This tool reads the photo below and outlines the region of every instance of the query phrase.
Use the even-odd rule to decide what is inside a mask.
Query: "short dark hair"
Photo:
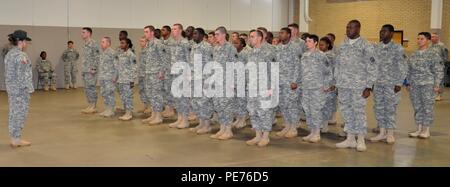
[[[330,36],[334,39],[336,39],[336,38],[335,34],[331,33],[329,33],[325,35]]]
[[[206,33],[203,28],[199,27],[200,28],[195,28],[196,31],[203,36],[207,35],[206,34]]]
[[[42,59],[43,54],[46,54],[46,51],[41,51],[40,56]]]
[[[288,28],[288,27],[284,27],[279,30],[281,31],[286,31],[291,37],[292,32],[291,34],[291,29]]]
[[[261,36],[259,37],[263,38],[263,34],[261,30],[256,30],[254,29],[250,31],[250,33],[255,32],[256,32],[257,36]],[[263,40],[262,38],[261,40]]]
[[[168,30],[166,31],[171,32],[171,27],[167,25],[165,25],[161,28]]]
[[[349,25],[351,23],[357,24],[356,25],[359,29],[361,26],[361,25],[360,21],[355,19],[356,20],[353,20],[349,21]]]
[[[292,23],[287,26],[289,27],[293,27],[297,29],[299,29],[299,25],[296,23]]]
[[[395,30],[393,25],[389,24],[386,24],[381,27],[383,28],[387,28],[390,32],[394,32]]]
[[[429,40],[431,40],[431,34],[428,32],[421,32],[417,35],[423,35],[424,36]]]
[[[213,35],[213,37],[215,33],[216,32],[212,31],[207,34],[209,35]]]
[[[327,37],[323,37],[319,40],[322,41],[328,44],[328,50],[332,50],[333,48],[333,46],[331,40]]]
[[[314,42],[318,42],[319,41],[319,37],[317,35],[313,34],[309,34],[306,38],[313,39]]]
[[[151,25],[147,25],[149,26],[145,26],[144,29],[148,29],[152,32],[156,31],[155,30],[155,27]]]
[[[245,46],[247,45],[244,39],[243,38],[239,38],[238,40],[243,47],[247,47]]]
[[[309,38],[307,37],[311,34],[307,33],[304,33],[301,35],[301,39],[306,40],[306,38]]]
[[[131,40],[129,38],[125,38],[121,40],[122,42],[122,40],[126,42],[128,45],[129,49],[132,49],[133,45]]]
[[[264,27],[259,27],[256,29],[262,31],[267,34],[268,32],[268,30]]]
[[[68,41],[67,44],[74,44],[74,42],[72,41]]]
[[[85,30],[88,31],[91,35],[93,32],[92,28],[88,27],[83,27],[82,30]]]
[[[118,33],[123,34],[125,34],[125,36],[128,36],[128,32],[126,30],[122,30]]]
[[[162,38],[161,37],[161,30],[159,29],[155,29],[154,32],[154,36],[158,39]]]
[[[240,37],[244,36],[247,37],[249,36],[245,33],[243,33],[239,34]]]

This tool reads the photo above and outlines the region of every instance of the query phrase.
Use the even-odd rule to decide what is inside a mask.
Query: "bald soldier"
[[[347,24],[346,33],[347,37],[337,50],[336,57],[335,75],[336,85],[339,94],[338,97],[345,124],[344,130],[347,134],[346,140],[340,143],[336,144],[336,148],[355,148],[359,151],[366,151],[365,138],[367,131],[367,121],[365,112],[368,96],[369,98],[373,86],[377,78],[377,65],[374,53],[373,45],[360,36],[361,23],[357,20],[352,20]]]
[[[114,116],[115,98],[116,83],[114,79],[117,75],[117,70],[114,63],[115,57],[116,56],[115,52],[111,47],[111,38],[107,37],[103,37],[101,41],[102,52],[100,56],[99,67],[99,74],[98,79],[99,79],[101,95],[103,96],[104,100],[104,104],[106,108],[104,112],[100,113],[100,116],[106,117],[110,117]]]

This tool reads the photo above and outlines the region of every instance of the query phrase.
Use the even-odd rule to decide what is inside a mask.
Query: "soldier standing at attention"
[[[218,113],[218,119],[220,126],[220,130],[215,134],[209,137],[216,139],[223,140],[228,140],[233,137],[232,126],[233,119],[234,115],[234,97],[227,97],[226,93],[226,89],[232,89],[226,86],[226,81],[225,74],[224,72],[223,80],[223,93],[221,97],[215,96],[217,97],[212,98],[214,111]],[[213,61],[219,64],[222,68],[225,73],[226,71],[226,63],[235,63],[237,55],[237,51],[235,47],[230,43],[226,41],[226,37],[227,31],[225,27],[221,26],[215,30],[215,37],[217,44],[214,48],[213,57]]]
[[[288,28],[281,28],[279,35],[281,41],[280,45],[276,47],[276,61],[280,63],[280,96],[279,109],[283,117],[284,121],[284,128],[280,131],[275,134],[280,137],[292,138],[297,136],[297,125],[300,119],[300,113],[301,107],[299,103],[300,92],[299,91],[299,84],[301,69],[300,59],[303,53],[303,48],[295,43],[291,39],[291,30]]]
[[[433,118],[435,99],[435,94],[440,91],[440,86],[443,76],[443,67],[441,63],[442,59],[436,52],[429,48],[429,42],[431,39],[431,34],[427,32],[418,33],[418,42],[419,50],[412,54],[408,59],[408,74],[407,79],[409,84],[407,89],[410,90],[410,97],[414,110],[414,115],[417,127],[416,131],[408,134],[411,137],[417,137],[425,139],[430,138],[430,127],[433,122]]]
[[[172,30],[172,40],[169,44],[171,55],[171,65],[172,65],[178,62],[189,63],[190,50],[191,46],[189,42],[186,38],[183,38],[181,34],[183,30],[183,26],[177,23],[173,25]],[[169,127],[174,128],[184,129],[189,127],[188,117],[190,110],[190,98],[185,96],[181,96],[174,99],[175,107],[177,111],[178,115],[177,121],[173,123],[169,124]],[[175,75],[172,75],[172,82]],[[169,85],[172,86],[172,84]]]
[[[448,63],[447,65],[448,57],[448,48],[441,42],[440,41],[439,36],[437,33],[433,33],[431,39],[431,44],[430,49],[434,50],[440,57],[442,59],[440,63],[443,65],[444,71],[444,77],[448,70]],[[443,94],[444,88],[444,78],[441,82],[439,91],[436,95],[436,101],[440,101],[442,100],[441,95]]]
[[[195,42],[193,46],[190,55],[190,66],[192,71],[191,75],[193,78],[192,84],[196,86],[195,82],[201,82],[201,84],[204,84],[203,80],[206,80],[210,75],[194,74],[194,63],[201,63],[201,67],[205,67],[205,64],[212,60],[213,50],[212,46],[207,42],[202,40],[206,34],[202,28],[196,28],[193,33],[193,41]],[[194,128],[189,129],[198,134],[203,134],[211,132],[211,119],[213,112],[212,99],[202,94],[201,96],[197,97],[192,97],[192,106],[193,110],[199,118],[199,125]]]
[[[375,46],[375,54],[378,61],[378,78],[374,86],[374,109],[378,127],[379,127],[379,133],[377,136],[370,138],[370,141],[375,142],[385,140],[390,144],[395,143],[394,132],[396,125],[395,119],[397,106],[400,100],[401,92],[401,87],[406,76],[408,67],[406,61],[406,56],[403,47],[393,42],[392,39],[394,32],[394,27],[391,25],[384,25],[380,31],[380,43]]]
[[[32,79],[32,66],[31,61],[28,56],[24,51],[27,46],[27,41],[31,41],[31,39],[27,37],[27,32],[20,30],[16,30],[13,34],[8,35],[10,43],[12,47],[5,56],[5,81],[8,98],[9,108],[8,120],[9,132],[11,139],[10,145],[13,147],[29,146],[32,144],[25,140],[21,139],[24,125],[28,112],[30,100],[30,93],[34,93],[34,89]]]
[[[78,61],[79,57],[80,56],[78,52],[74,47],[74,42],[72,41],[68,41],[67,46],[68,44],[68,48],[63,52],[62,59],[64,63],[64,67],[65,85],[65,89],[68,89],[72,88],[76,89],[77,87],[76,85],[78,69],[76,62]]]
[[[141,55],[142,62],[146,65],[143,66],[144,70],[144,80],[145,94],[148,101],[148,107],[152,109],[152,115],[147,119],[143,120],[143,123],[147,123],[150,125],[154,125],[162,123],[163,119],[161,114],[163,110],[164,104],[164,81],[167,69],[161,61],[161,57],[165,52],[165,47],[159,39],[155,38],[154,34],[155,28],[150,25],[144,28],[144,33],[147,43],[144,49],[145,53]]]
[[[131,40],[127,38],[120,41],[120,47],[121,49],[119,54],[118,52],[115,62],[115,66],[117,69],[117,75],[115,81],[117,85],[122,103],[124,104],[125,114],[118,119],[120,120],[127,121],[131,120],[133,116],[132,113],[134,108],[133,101],[133,95],[134,81],[137,77],[137,65],[136,58],[135,54],[131,50],[133,46]]]
[[[316,143],[320,141],[320,129],[323,123],[328,121],[323,110],[327,101],[328,92],[333,91],[335,89],[333,80],[332,69],[328,61],[328,57],[324,53],[317,49],[319,39],[317,35],[308,35],[306,38],[306,44],[308,51],[304,53],[301,59],[301,71],[300,75],[303,92],[302,104],[306,114],[306,121],[311,131],[309,135],[302,138],[305,141]]]
[[[336,144],[336,148],[355,148],[359,151],[366,151],[365,138],[367,131],[367,121],[365,111],[367,99],[370,95],[373,86],[377,78],[377,64],[374,55],[373,45],[360,36],[361,23],[357,20],[352,20],[347,24],[346,33],[347,37],[337,50],[336,57],[336,63],[335,74],[336,86],[339,92],[338,97],[345,124],[344,130],[347,134],[346,140],[340,143]]]
[[[263,106],[263,101],[268,101],[270,97],[269,93],[261,93],[262,90],[258,88],[262,84],[256,85],[258,81],[249,81],[249,93],[247,105],[248,110],[250,117],[252,128],[256,134],[254,138],[246,142],[246,144],[251,146],[256,145],[260,147],[264,147],[268,145],[270,141],[269,135],[272,129],[273,120],[275,116],[274,113],[274,108],[269,108],[272,106]],[[250,42],[253,48],[251,50],[248,55],[248,63],[255,63],[255,67],[258,71],[258,77],[250,77],[251,76],[256,76],[256,74],[249,75],[250,80],[265,79],[259,76],[266,76],[268,86],[271,85],[270,68],[271,63],[275,59],[275,55],[274,51],[269,48],[263,46],[263,43],[267,43],[263,38],[263,32],[259,30],[252,30],[250,33]],[[266,74],[262,74],[259,70],[264,63],[265,63],[267,69]],[[257,93],[257,96],[251,96],[250,93]]]
[[[92,39],[92,29],[88,27],[83,27],[81,33],[82,38],[85,42],[84,49],[83,48],[84,54],[82,73],[84,84],[85,95],[86,95],[89,106],[85,109],[82,110],[82,113],[89,114],[96,113],[97,92],[96,88],[97,80],[97,71],[99,60],[100,54],[100,50],[98,45],[96,41]]]
[[[161,28],[161,42],[164,46],[163,53],[159,54],[161,55],[161,63],[163,63],[165,68],[165,72],[168,72],[165,74],[164,83],[164,102],[165,108],[163,112],[162,111],[162,116],[166,118],[171,117],[175,115],[174,108],[174,100],[171,93],[171,81],[172,81],[170,72],[171,64],[171,54],[169,45],[172,40],[171,35],[171,27],[167,25],[166,25]]]
[[[114,61],[116,56],[115,52],[111,47],[111,38],[107,37],[103,37],[101,41],[101,45],[102,51],[100,58],[99,67],[99,72],[98,79],[99,79],[101,95],[103,96],[105,105],[106,108],[104,112],[100,113],[100,116],[106,117],[110,117],[114,116],[115,99],[115,95],[116,85],[115,78],[117,75],[117,70],[115,66]]]

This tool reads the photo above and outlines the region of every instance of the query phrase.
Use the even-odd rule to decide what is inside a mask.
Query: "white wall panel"
[[[272,25],[272,0],[252,0],[251,5],[251,26],[252,28],[256,28],[261,26],[266,28],[271,31]]]
[[[5,25],[32,25],[33,23],[33,0],[0,0],[0,24]],[[17,13],[18,10],[20,10],[20,13]]]
[[[207,29],[211,29],[211,30],[216,28],[219,26],[224,26],[228,29],[229,29],[230,23],[230,1],[228,0],[208,0],[207,3],[207,7],[206,12],[208,16],[207,17],[205,26]]]
[[[0,25],[58,26],[83,27],[83,26],[113,28],[142,28],[146,25],[150,24],[160,28],[163,25],[171,25],[174,23],[181,23],[186,26],[190,25],[203,27],[204,29],[211,30],[223,25],[230,30],[248,30],[260,26],[266,27],[270,30],[277,30],[288,23],[288,12],[289,0],[0,0]],[[16,10],[24,10],[19,14],[15,13]]]
[[[239,30],[246,31],[251,29],[251,0],[230,0],[230,27],[234,30]]]
[[[99,0],[69,0],[69,26],[72,27],[81,27],[85,26],[96,27],[101,27],[100,15],[101,5],[101,1]]]
[[[44,26],[63,26],[63,27],[67,26],[67,1],[65,0],[41,0],[37,1],[33,1],[33,25]]]

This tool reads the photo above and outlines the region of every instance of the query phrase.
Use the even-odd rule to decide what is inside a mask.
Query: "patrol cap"
[[[9,37],[19,39],[17,40],[22,40],[31,41],[31,38],[27,37],[27,32],[22,30],[17,30],[15,31],[14,32],[14,33],[8,35]]]

